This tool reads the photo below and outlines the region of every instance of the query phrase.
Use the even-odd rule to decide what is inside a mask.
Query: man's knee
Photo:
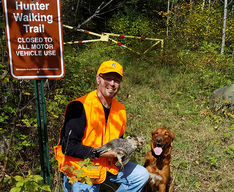
[[[147,169],[143,167],[142,171],[142,175],[143,179],[145,182],[146,183],[148,181],[149,177],[149,173]]]
[[[137,169],[137,173],[136,178],[138,178],[139,182],[143,183],[143,184],[147,182],[149,178],[149,173],[147,169],[145,167],[138,165]]]

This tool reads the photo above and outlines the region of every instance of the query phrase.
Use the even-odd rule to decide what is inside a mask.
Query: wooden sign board
[[[11,76],[16,79],[57,79],[61,78],[65,75],[63,43],[61,9],[60,0],[3,0],[3,7],[5,19],[5,26],[8,50],[8,58]]]

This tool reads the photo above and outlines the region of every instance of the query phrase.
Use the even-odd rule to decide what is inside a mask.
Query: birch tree
[[[167,25],[166,34],[168,37],[168,32],[169,28],[168,30],[169,22],[169,14],[170,4],[170,0],[168,0],[167,14]]]
[[[205,2],[205,0],[203,0],[202,7],[202,12],[204,10]]]
[[[221,52],[222,56],[224,52],[225,42],[226,28],[227,13],[227,4],[228,4],[227,0],[224,0],[224,10],[223,25],[222,39],[221,48]]]

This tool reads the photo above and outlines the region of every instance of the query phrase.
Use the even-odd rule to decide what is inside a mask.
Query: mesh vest
[[[126,127],[126,111],[124,106],[115,99],[113,97],[107,124],[105,120],[105,115],[103,107],[97,95],[97,90],[91,92],[86,95],[73,101],[80,101],[83,105],[85,110],[86,118],[86,125],[83,138],[82,139],[81,144],[95,148],[99,147],[105,144],[109,141],[113,139],[118,138],[124,134]],[[89,170],[85,168],[81,169],[84,170],[82,177],[86,176],[90,177],[93,183],[98,184],[104,182],[106,178],[107,171],[115,175],[118,173],[118,168],[112,163],[113,159],[101,158],[101,157],[92,161],[95,165],[95,169]],[[62,147],[60,144],[62,127],[60,132],[59,141],[58,145],[54,147],[55,154],[55,158],[57,159],[60,171],[65,172],[69,177],[73,176],[67,171],[62,168],[66,165],[70,166],[74,165],[76,169],[80,169],[80,167],[77,163],[84,160],[79,158],[69,156],[62,153]],[[65,114],[68,106],[70,102],[65,109]],[[81,178],[76,178],[79,180]]]

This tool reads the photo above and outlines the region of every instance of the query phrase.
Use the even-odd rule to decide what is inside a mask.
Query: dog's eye
[[[165,133],[165,135],[168,135],[168,133]]]
[[[151,136],[156,135],[158,134],[158,132],[156,132],[151,134],[153,135]]]

